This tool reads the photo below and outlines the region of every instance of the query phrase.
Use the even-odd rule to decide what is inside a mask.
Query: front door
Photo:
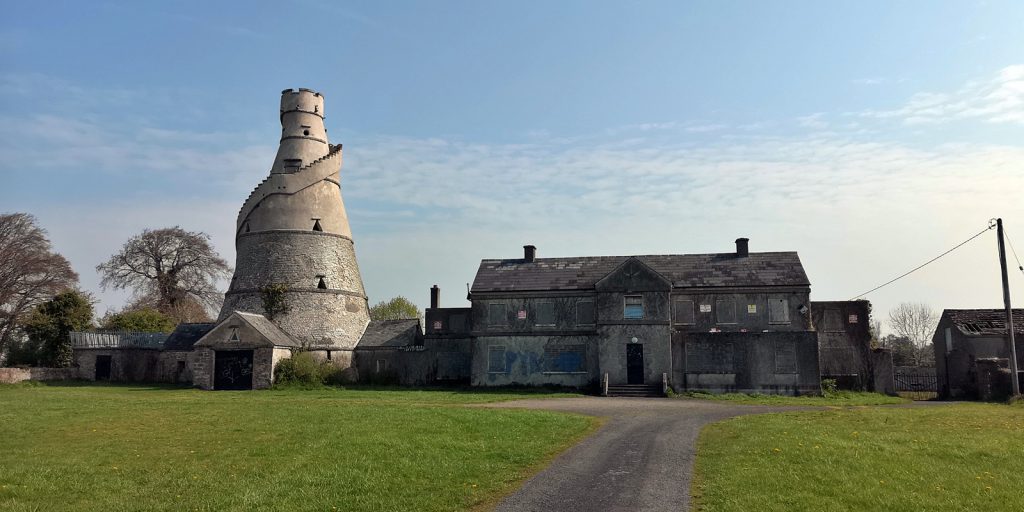
[[[108,355],[96,355],[95,374],[95,380],[110,380],[112,363],[112,356]]]
[[[626,344],[627,372],[627,384],[644,384],[644,369],[643,344]]]
[[[235,351],[216,351],[215,362],[214,390],[247,390],[252,388],[253,350],[237,350]]]

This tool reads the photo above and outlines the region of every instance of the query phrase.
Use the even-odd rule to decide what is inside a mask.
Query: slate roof
[[[293,339],[290,335],[262,315],[237,311],[232,314],[237,315],[247,322],[275,346],[284,347],[298,347],[301,345]]]
[[[411,346],[416,344],[417,338],[421,333],[419,319],[402,319],[396,320],[371,321],[367,327],[356,348],[385,347]]]
[[[217,324],[213,323],[182,323],[177,325],[175,329],[165,341],[163,345],[163,350],[188,351],[192,350],[194,344],[213,328]]]
[[[746,257],[738,257],[733,253],[665,255],[643,255],[635,257],[671,281],[674,287],[747,287],[770,286],[810,286],[809,281],[796,252],[753,252]],[[539,258],[530,264],[521,259],[482,260],[470,292],[575,290],[592,290],[596,282],[627,260],[631,256],[600,256],[596,257]]]
[[[967,335],[980,336],[1006,336],[1006,318],[1005,309],[947,309],[943,311],[943,316],[950,318],[959,331]],[[1024,335],[1024,309],[1012,309],[1015,335]]]

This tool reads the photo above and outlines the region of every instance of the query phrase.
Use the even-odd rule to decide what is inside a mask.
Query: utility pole
[[[1014,396],[1020,395],[1020,390],[1018,368],[1015,344],[1014,328],[1009,288],[1002,218],[995,219],[997,224],[998,247],[1002,278],[1003,296],[1007,319],[1006,324],[1008,332],[1012,392]]]

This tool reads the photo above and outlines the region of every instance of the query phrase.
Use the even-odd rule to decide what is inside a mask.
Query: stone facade
[[[71,368],[0,368],[0,384],[13,384],[25,381],[43,381],[66,380],[72,380],[80,378],[78,368],[73,367]]]
[[[932,340],[936,363],[936,373],[939,397],[956,399],[973,398],[1003,393],[998,387],[993,390],[991,382],[1003,382],[994,376],[993,361],[1000,361],[1004,368],[1008,368],[1010,353],[1005,318],[1005,311],[1000,309],[980,309],[966,310],[948,309],[943,311]],[[1024,309],[1013,309],[1018,370],[1024,370]],[[1024,371],[1020,371],[1020,382],[1024,382]],[[1005,385],[1010,385],[1008,372]],[[982,383],[979,378],[986,379]]]

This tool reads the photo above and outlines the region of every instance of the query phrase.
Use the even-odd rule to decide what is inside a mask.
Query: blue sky
[[[82,276],[82,284],[103,300],[98,310],[120,306],[126,294],[100,290],[93,267],[141,228],[177,225],[210,233],[219,252],[233,261],[232,224],[241,200],[269,170],[279,134],[277,103],[280,89],[308,86],[325,94],[330,138],[345,145],[343,189],[371,302],[402,294],[423,305],[430,285],[441,284],[446,305],[458,306],[481,258],[516,257],[525,243],[538,244],[540,256],[726,252],[738,236],[751,237],[751,250],[799,250],[811,280],[814,300],[846,299],[917,265],[984,228],[989,218],[1001,215],[1024,251],[1024,39],[1024,4],[1017,2],[333,2],[308,0],[296,2],[7,2],[0,26],[0,157],[0,211],[34,212]],[[870,296],[880,316],[900,301],[924,301],[935,307],[998,307],[1000,300],[993,236],[985,236],[918,274]],[[1017,272],[1011,289],[1024,302],[1024,276]]]

